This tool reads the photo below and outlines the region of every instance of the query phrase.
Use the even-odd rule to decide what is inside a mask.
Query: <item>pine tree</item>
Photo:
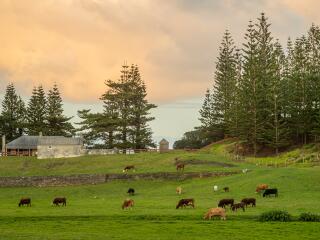
[[[71,136],[73,132],[74,129],[71,123],[69,122],[72,117],[67,117],[63,115],[63,109],[62,98],[61,98],[59,90],[56,84],[55,84],[52,89],[50,89],[47,97],[46,114],[47,131],[47,135],[56,136]]]
[[[1,123],[1,134],[6,135],[6,141],[10,141],[22,135],[25,131],[25,118],[26,114],[25,107],[24,103],[20,96],[17,95],[14,85],[12,83],[7,86],[5,95],[4,99],[2,103],[2,110],[0,119]]]
[[[28,105],[27,111],[28,131],[29,135],[38,135],[41,131],[44,135],[48,132],[46,120],[47,118],[46,112],[47,114],[47,108],[46,110],[47,103],[45,93],[42,86],[37,86],[39,87],[34,87],[31,98],[30,99]]]

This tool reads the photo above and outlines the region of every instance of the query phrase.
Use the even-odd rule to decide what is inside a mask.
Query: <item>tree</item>
[[[12,83],[7,86],[6,91],[2,105],[2,110],[0,118],[1,126],[1,134],[6,136],[7,141],[10,141],[22,135],[25,131],[25,115],[26,117],[25,105],[21,97],[17,95],[14,85]]]
[[[27,110],[28,132],[29,135],[37,135],[41,132],[46,135],[48,131],[46,122],[47,116],[47,102],[46,98],[45,93],[42,86],[41,85],[33,88],[32,95],[29,101]]]
[[[71,136],[72,134],[74,129],[71,123],[69,122],[72,117],[67,117],[63,115],[63,109],[62,98],[61,98],[59,90],[56,84],[55,84],[52,89],[50,89],[47,97],[46,114],[46,123],[48,128],[46,133],[47,135],[56,136]]]

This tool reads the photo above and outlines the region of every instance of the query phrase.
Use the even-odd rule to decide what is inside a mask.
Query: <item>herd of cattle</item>
[[[219,216],[222,220],[226,220],[226,207],[230,206],[230,209],[234,212],[240,209],[244,210],[249,206],[256,207],[256,198],[243,198],[240,203],[235,203],[234,199],[230,198],[231,199],[221,199],[218,203],[218,207],[209,209],[209,211],[204,215],[204,219],[210,219],[215,216]],[[256,189],[256,193],[260,194],[263,192],[262,196],[264,197],[271,196],[278,197],[278,188],[271,188],[266,184],[259,184]],[[195,201],[192,197],[188,199],[180,199],[176,206],[176,209],[189,207],[195,208]],[[55,197],[52,202],[52,206],[66,206],[67,201],[65,197]],[[122,209],[131,209],[134,205],[134,199],[125,199],[122,205]],[[25,205],[31,207],[31,198],[21,198],[18,206],[20,207]],[[183,172],[185,166],[183,163],[176,163],[176,171],[182,170]],[[131,165],[127,166],[123,169],[123,172],[127,172],[131,170],[135,171],[135,165]],[[135,194],[135,190],[133,188],[129,188],[127,192],[131,196]],[[182,194],[182,188],[183,187],[179,186],[175,189],[177,194]],[[225,193],[230,191],[229,187],[222,188]],[[218,186],[214,185],[213,190],[214,192],[218,191]]]

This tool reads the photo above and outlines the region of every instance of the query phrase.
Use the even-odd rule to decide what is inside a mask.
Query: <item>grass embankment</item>
[[[99,185],[40,188],[0,188],[0,239],[144,239],[319,239],[320,229],[320,223],[291,222],[287,223],[262,223],[257,221],[259,215],[263,212],[271,210],[286,210],[297,219],[298,215],[303,212],[320,213],[319,201],[320,197],[320,167],[302,168],[297,165],[293,165],[289,168],[270,168],[248,163],[231,162],[225,150],[228,143],[214,145],[210,148],[195,153],[185,152],[175,152],[164,154],[149,154],[102,156],[92,156],[72,159],[42,160],[31,159],[26,168],[21,168],[21,159],[1,159],[1,175],[42,175],[108,172],[120,172],[123,166],[131,163],[137,166],[139,172],[174,171],[173,158],[179,156],[184,160],[196,159],[232,163],[239,169],[245,167],[254,170],[248,173],[219,178],[197,179],[182,181],[116,181]],[[203,215],[209,208],[217,206],[217,202],[223,198],[234,198],[237,202],[246,197],[257,197],[257,208],[248,208],[246,212],[231,213],[228,209],[227,216],[227,221],[206,221],[202,220]],[[279,191],[279,198],[263,198],[254,193],[256,185],[260,183],[267,183],[271,187],[277,187]],[[129,187],[133,187],[136,191],[136,195],[132,197],[135,202],[135,207],[131,210],[122,210],[120,206],[123,200],[128,197],[126,192]],[[196,209],[175,209],[175,205],[180,198],[191,198],[195,199]],[[186,171],[197,171],[218,169],[223,170],[231,168],[216,167],[209,165],[187,165]],[[67,207],[51,207],[51,201],[54,196],[66,196],[68,201]],[[33,207],[17,207],[18,199],[23,196],[31,196]],[[231,192],[213,192],[213,185],[217,185],[221,188],[227,185]],[[180,197],[175,194],[175,187],[181,185],[184,191]],[[55,163],[60,161],[64,163],[47,169],[47,164]]]

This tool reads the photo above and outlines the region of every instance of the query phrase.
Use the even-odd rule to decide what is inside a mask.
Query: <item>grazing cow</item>
[[[242,208],[244,213],[245,209],[245,205],[246,206],[244,202],[240,202],[242,203],[237,203],[232,205],[231,208],[233,212],[236,211],[238,210],[236,209]]]
[[[181,195],[182,191],[182,187],[178,186],[176,189],[176,193],[180,195]]]
[[[134,195],[135,191],[133,188],[129,188],[127,192],[129,195]]]
[[[245,198],[240,201],[245,204],[246,207],[251,204],[252,207],[255,207],[256,205],[256,199],[254,198]]]
[[[218,206],[219,207],[225,208],[225,206],[230,205],[230,208],[234,203],[234,199],[223,199],[219,201]]]
[[[123,203],[122,205],[122,209],[126,209],[130,208],[134,206],[134,200],[132,199],[126,199]]]
[[[21,198],[19,204],[18,203],[19,208],[21,206],[27,205],[25,206],[30,206],[31,208],[31,198]]]
[[[273,196],[278,197],[278,191],[275,187],[275,189],[266,189],[263,194],[263,197],[270,196],[271,195],[275,195]]]
[[[176,165],[176,169],[177,171],[182,170],[183,172],[185,165],[184,163],[179,163]]]
[[[53,203],[53,205],[57,206],[61,206],[59,205],[62,204],[62,206],[66,206],[66,198],[64,197],[56,197],[58,198],[54,198]]]
[[[131,170],[135,171],[135,166],[133,165],[128,165],[130,166],[126,166],[123,170],[123,172],[129,172],[127,171]]]
[[[248,169],[242,169],[242,173],[244,173],[244,174],[248,172]]]
[[[214,192],[218,191],[218,186],[216,185],[214,185],[213,190]]]
[[[224,192],[229,192],[229,187],[225,187],[223,188]]]
[[[191,206],[194,208],[195,207],[194,204],[194,199],[181,199],[178,203],[176,207],[176,209],[184,207]]]
[[[256,193],[261,193],[262,190],[268,189],[268,185],[266,184],[261,184],[257,186],[256,189]]]
[[[204,219],[206,220],[210,220],[212,217],[216,216],[220,216],[221,218],[221,220],[226,220],[226,213],[225,209],[219,207],[217,208],[213,208],[209,209],[209,211],[204,215]]]

